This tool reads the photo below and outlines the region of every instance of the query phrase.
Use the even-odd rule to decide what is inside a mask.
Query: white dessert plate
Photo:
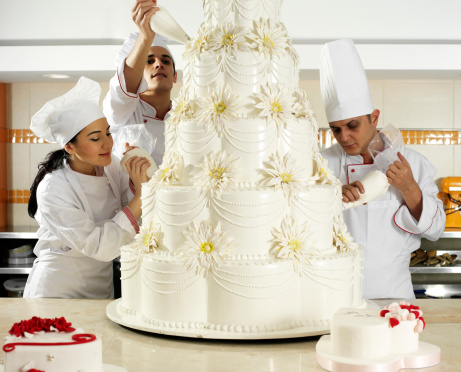
[[[103,368],[104,372],[128,372],[125,368],[113,365],[107,364],[103,364]],[[0,365],[0,372],[4,372],[4,366],[2,365]]]
[[[144,323],[134,314],[120,314],[118,311],[118,305],[122,299],[117,299],[108,304],[106,308],[106,313],[109,319],[123,326],[134,329],[151,333],[174,336],[196,338],[214,339],[243,340],[281,339],[292,338],[297,338],[315,336],[328,334],[330,331],[329,327],[322,326],[312,327],[302,327],[278,331],[268,332],[253,333],[222,331],[207,329],[187,328],[174,328],[158,326]],[[371,301],[367,301],[367,308],[375,308],[377,305]]]
[[[396,372],[401,369],[412,368],[424,368],[436,365],[441,362],[441,351],[439,347],[425,342],[419,342],[419,350],[413,353],[398,355],[395,354],[375,361],[369,360],[360,360],[333,355],[330,351],[330,335],[326,335],[321,337],[316,346],[316,358],[319,365],[324,369],[328,371],[343,371],[366,372]]]

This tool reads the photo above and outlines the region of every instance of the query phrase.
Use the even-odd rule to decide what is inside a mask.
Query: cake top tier
[[[262,18],[266,20],[269,19],[275,22],[280,22],[280,11],[282,3],[282,0],[203,0],[203,7],[205,15],[205,23],[209,26],[213,26],[225,23],[230,23],[244,27],[250,27],[253,22]]]

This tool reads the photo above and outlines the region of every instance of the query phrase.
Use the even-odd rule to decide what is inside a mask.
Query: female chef
[[[37,220],[39,227],[37,234],[39,239],[34,249],[37,258],[27,281],[23,297],[88,298],[113,298],[112,260],[119,256],[120,247],[130,242],[139,230],[137,221],[141,215],[141,183],[148,181],[146,170],[149,163],[145,158],[132,157],[127,163],[129,176],[123,173],[119,164],[111,161],[112,139],[107,121],[98,106],[101,89],[98,83],[82,77],[74,88],[64,95],[48,102],[31,120],[31,130],[38,136],[50,142],[58,142],[62,149],[50,153],[40,167],[31,189],[31,194],[28,208],[29,214]],[[135,189],[133,198],[128,204],[127,193],[130,186],[130,178]]]

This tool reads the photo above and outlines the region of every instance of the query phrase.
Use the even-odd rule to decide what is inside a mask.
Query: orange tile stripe
[[[401,130],[402,135],[407,145],[461,145],[461,130]],[[29,129],[8,129],[7,143],[48,143],[48,142],[38,137]],[[326,145],[328,142],[328,137],[332,137],[332,143],[336,142],[330,132],[331,129],[323,128],[319,130],[319,138],[322,145]]]
[[[406,145],[461,145],[461,130],[400,130]],[[319,130],[319,140],[321,145],[326,146],[336,143],[336,141],[330,131],[330,129],[323,128]]]
[[[28,190],[8,190],[8,203],[13,204],[27,204],[29,201],[30,195],[30,191]]]

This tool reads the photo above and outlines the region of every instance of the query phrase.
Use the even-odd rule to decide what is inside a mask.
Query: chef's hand
[[[415,189],[419,187],[415,179],[414,179],[410,164],[402,154],[398,151],[398,156],[401,161],[394,161],[394,163],[390,165],[386,173],[387,178],[390,185],[395,187],[403,193],[405,193]]]
[[[359,181],[358,181],[353,182],[353,183],[345,185],[342,186],[342,198],[343,202],[347,203],[352,202],[359,200],[360,196],[359,191],[362,195],[365,191],[363,184]]]
[[[148,181],[149,179],[147,175],[147,170],[150,166],[150,162],[144,157],[133,156],[132,158],[128,159],[125,164],[128,171],[129,176],[133,184],[136,189],[136,194],[140,194],[141,190],[141,184]]]
[[[157,0],[136,0],[135,4],[131,11],[132,19],[139,29],[140,33],[146,38],[153,40],[155,36],[155,32],[151,30],[150,24],[150,20],[153,14],[157,12],[159,9],[157,6]]]
[[[130,146],[130,145],[127,141],[125,144],[125,151],[123,152],[123,156],[124,155],[128,152],[134,149],[139,148],[138,146]]]

